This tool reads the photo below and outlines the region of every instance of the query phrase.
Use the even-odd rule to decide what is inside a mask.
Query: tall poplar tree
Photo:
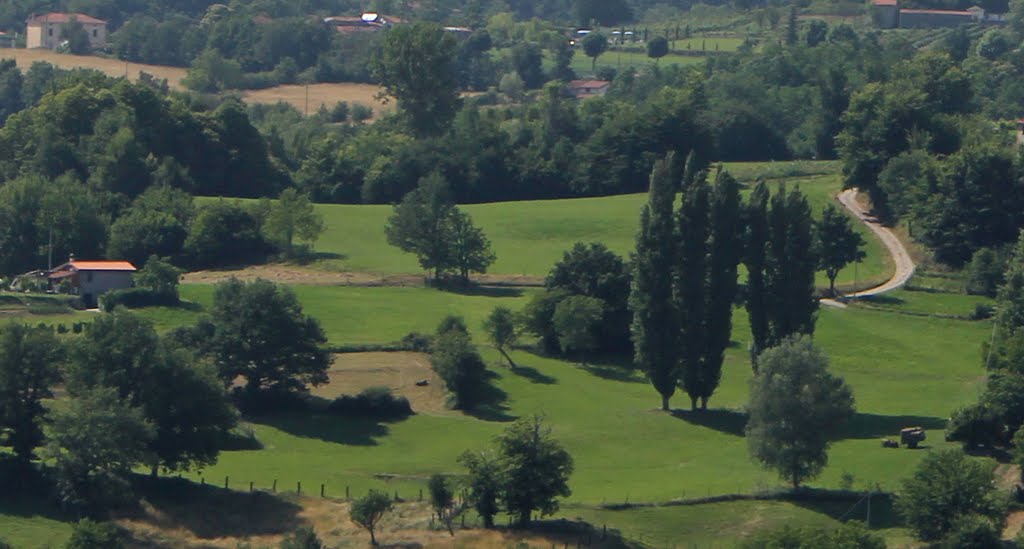
[[[711,192],[709,215],[710,236],[707,262],[708,268],[706,296],[705,347],[700,365],[701,373],[698,394],[701,400],[701,408],[706,409],[708,400],[720,383],[725,350],[730,342],[732,307],[737,293],[738,265],[741,259],[742,234],[741,203],[738,183],[728,172],[720,171]]]
[[[701,173],[685,190],[678,218],[680,237],[680,244],[676,267],[676,279],[675,300],[679,310],[681,354],[680,363],[683,387],[691,398],[691,409],[696,409],[699,396],[703,393],[704,380],[702,365],[706,340],[705,298],[707,275],[707,248],[709,232],[708,221],[710,194],[705,174]]]
[[[761,182],[754,189],[745,208],[745,224],[744,263],[748,273],[745,304],[748,314],[752,337],[750,352],[755,373],[757,369],[756,356],[768,347],[769,333],[769,316],[766,289],[767,285],[766,276],[768,225],[768,212],[769,192],[765,183]]]
[[[746,209],[746,247],[744,261],[748,271],[746,306],[750,320],[753,342],[751,348],[752,367],[757,371],[757,356],[765,349],[776,346],[787,337],[796,334],[813,334],[818,302],[814,295],[814,279],[817,266],[813,235],[813,221],[806,198],[797,187],[788,192],[783,184],[771,198],[763,182],[754,191]]]
[[[784,245],[776,251],[773,263],[774,268],[773,293],[776,298],[775,323],[773,331],[773,346],[793,334],[813,334],[818,301],[815,295],[815,276],[817,264],[814,241],[813,220],[810,207],[805,195],[796,187],[787,193],[782,188],[779,193],[782,211],[776,214],[774,206],[771,214],[773,219],[772,228],[783,232],[777,237],[773,235],[772,242],[783,241]],[[782,217],[781,224],[776,218]]]
[[[631,329],[634,348],[634,363],[646,373],[652,385],[662,397],[662,410],[669,411],[669,401],[675,391],[678,378],[678,315],[673,298],[673,268],[675,261],[676,234],[673,213],[677,182],[672,176],[677,161],[675,153],[669,153],[665,159],[656,162],[651,173],[648,203],[642,207],[640,226],[636,239],[636,251],[633,258],[633,272],[630,302],[633,318]]]

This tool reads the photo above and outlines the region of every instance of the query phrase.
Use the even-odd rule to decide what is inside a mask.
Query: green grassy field
[[[544,276],[574,242],[601,241],[617,253],[627,256],[633,248],[640,209],[646,199],[645,193],[611,197],[545,201],[495,203],[463,206],[475,222],[482,227],[492,242],[498,259],[488,272],[497,274]],[[422,273],[414,257],[386,244],[384,227],[391,212],[391,206],[321,205],[317,207],[326,220],[326,231],[317,242],[315,251],[334,257],[317,263],[321,267],[336,270],[382,273]],[[732,164],[727,168],[744,181],[751,181],[761,173],[774,177],[793,174],[786,179],[789,185],[798,185],[807,195],[816,214],[820,212],[839,188],[836,175],[798,175],[832,169],[833,163],[822,166],[811,163]],[[854,225],[867,241],[867,259],[855,268],[851,266],[839,274],[838,283],[842,288],[856,282],[861,286],[870,281],[881,282],[892,273],[891,261],[880,242],[859,223]],[[818,279],[819,286],[826,287],[827,280],[822,273]]]
[[[516,351],[513,355],[523,368],[516,372],[495,365],[494,398],[488,411],[475,417],[456,413],[420,414],[401,422],[341,421],[333,417],[278,416],[253,422],[263,450],[224,452],[218,464],[200,473],[210,482],[220,483],[228,475],[234,485],[269,488],[275,479],[280,487],[325,487],[329,496],[381,487],[408,497],[416,495],[431,472],[459,472],[456,457],[465,449],[480,449],[513,418],[541,412],[573,454],[577,465],[564,517],[585,516],[628,531],[650,530],[667,540],[726,539],[703,527],[706,507],[612,513],[595,509],[601,502],[656,501],[721,493],[748,492],[780,485],[774,474],[760,470],[747,456],[742,426],[750,369],[745,350],[749,336],[744,312],[734,314],[736,344],[728,351],[722,384],[707,413],[668,415],[655,411],[658,396],[640,375],[612,365],[583,368],[575,364]],[[880,449],[878,437],[894,435],[903,425],[921,425],[930,430],[930,446],[943,446],[940,428],[951,409],[976,397],[982,377],[976,350],[989,331],[988,323],[914,317],[874,311],[822,309],[816,340],[830,355],[834,367],[854,388],[859,414],[831,449],[829,469],[813,485],[836,488],[844,471],[854,475],[858,488],[873,482],[890,491],[912,468],[923,452]],[[499,303],[518,310],[526,297],[465,296],[424,288],[297,287],[296,292],[309,312],[321,319],[332,343],[390,342],[412,330],[429,331],[445,313],[464,314],[474,332],[488,310]],[[764,525],[793,516],[814,523],[834,520],[827,513],[780,503],[765,504]],[[44,528],[47,519],[8,515],[0,518],[0,531],[13,531],[14,542],[30,546],[33,529]],[[184,297],[201,304],[210,302],[211,286],[184,286]],[[158,309],[145,312],[166,327],[187,320]],[[724,504],[742,517],[749,503]],[[498,353],[482,348],[489,364],[499,364]],[[682,408],[686,397],[676,396],[673,404]]]
[[[856,303],[862,303],[867,306],[884,308],[899,312],[905,312],[917,314],[933,314],[964,317],[970,316],[978,305],[994,306],[994,300],[987,297],[962,294],[904,290],[898,290],[884,295],[868,297],[858,299]]]
[[[656,410],[660,398],[640,374],[611,363],[587,367],[518,350],[512,356],[522,367],[513,371],[502,366],[498,353],[483,345],[479,327],[487,312],[500,304],[519,311],[534,290],[482,290],[466,295],[419,287],[295,286],[294,290],[307,312],[321,321],[331,345],[389,343],[413,331],[430,332],[446,313],[464,316],[494,374],[489,405],[475,416],[455,412],[421,413],[399,422],[355,421],[329,416],[280,415],[251,421],[263,449],[223,452],[217,465],[186,476],[218,484],[230,477],[232,486],[293,489],[299,481],[308,494],[323,484],[329,497],[379,488],[416,498],[430,473],[462,471],[455,459],[464,450],[484,448],[513,418],[542,413],[576,459],[576,471],[561,516],[606,525],[655,546],[729,547],[752,530],[783,524],[831,525],[849,506],[746,501],[709,505],[608,511],[601,503],[654,502],[727,493],[751,493],[783,484],[750,461],[742,433],[751,370],[746,349],[750,338],[745,311],[734,313],[733,346],[728,350],[721,385],[705,414],[680,411],[671,416]],[[901,427],[919,425],[928,429],[927,447],[945,447],[941,431],[950,410],[977,397],[984,378],[977,349],[990,334],[991,323],[895,314],[899,310],[948,314],[969,313],[983,297],[900,291],[881,303],[894,311],[821,309],[815,341],[830,355],[833,370],[844,377],[855,392],[858,414],[835,438],[828,469],[811,485],[836,488],[844,474],[853,475],[855,489],[877,485],[891,491],[913,468],[925,451],[881,449],[878,438],[895,436]],[[496,273],[543,275],[573,241],[601,240],[622,254],[630,249],[643,194],[608,198],[466,206],[493,241],[499,257]],[[383,224],[391,208],[370,206],[320,206],[329,227],[316,249],[341,256],[323,261],[321,267],[387,273],[417,273],[415,261],[383,243]],[[62,543],[69,527],[44,506],[0,503],[0,537],[22,548]],[[837,188],[835,175],[793,170],[830,170],[818,163],[802,167],[765,164],[731,166],[745,180],[769,172],[801,184],[818,212]],[[212,301],[213,285],[184,285],[181,290],[188,307],[139,310],[162,330],[193,322]],[[869,237],[868,259],[859,267],[859,279],[884,278],[891,268],[879,243]],[[906,541],[907,535],[891,517],[875,523],[890,540]],[[97,313],[34,316],[25,311],[9,318],[82,321]],[[684,409],[688,399],[677,393],[673,405]],[[840,281],[852,282],[852,272],[845,272]]]

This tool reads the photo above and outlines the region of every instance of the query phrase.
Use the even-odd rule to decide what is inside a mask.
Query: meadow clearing
[[[633,248],[640,209],[646,200],[646,193],[620,196],[564,200],[507,202],[463,206],[492,242],[498,261],[488,270],[490,274],[542,278],[575,242],[601,242],[625,258]],[[347,272],[365,272],[381,274],[422,273],[414,257],[386,244],[384,228],[392,210],[390,206],[340,205],[319,205],[318,209],[326,220],[326,230],[316,243],[315,251],[327,257],[316,264],[318,268]],[[724,167],[746,184],[747,193],[757,177],[767,177],[774,191],[783,181],[791,188],[797,185],[807,195],[813,211],[818,216],[839,190],[838,165],[834,163],[781,163],[729,163]],[[882,244],[860,223],[854,226],[865,238],[867,257],[861,264],[844,269],[836,280],[839,288],[868,287],[887,279],[893,273],[893,265]],[[818,278],[818,286],[827,287],[827,279],[822,272]]]

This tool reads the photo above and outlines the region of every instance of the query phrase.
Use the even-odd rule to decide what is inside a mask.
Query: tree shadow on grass
[[[76,517],[60,508],[50,496],[53,491],[53,486],[36,467],[31,466],[27,468],[11,460],[0,458],[0,515],[20,517],[39,517],[62,522],[74,521]]]
[[[868,504],[867,498],[860,496],[851,496],[830,498],[824,497],[803,497],[796,496],[788,500],[797,506],[829,517],[838,521],[858,521],[865,522],[867,518]],[[901,518],[894,508],[892,498],[886,495],[876,494],[871,497],[870,508],[870,525],[872,529],[885,529],[905,526]]]
[[[523,289],[516,287],[485,285],[481,285],[473,283],[463,283],[441,282],[439,283],[432,283],[431,286],[439,290],[459,295],[475,297],[508,298],[514,298],[523,296]]]
[[[941,437],[947,420],[943,418],[924,416],[895,415],[891,416],[866,413],[857,413],[838,434],[838,438],[851,439],[868,439],[888,437],[898,439],[902,428],[911,427],[920,427],[932,433],[925,433],[930,436]]]
[[[744,436],[744,430],[749,416],[744,412],[726,409],[690,410],[675,409],[671,412],[673,416],[693,425],[712,429],[722,433],[740,437]]]
[[[897,297],[886,295],[875,295],[873,296],[862,296],[857,298],[857,300],[874,305],[885,306],[896,306],[904,304],[905,300]]]
[[[558,382],[556,378],[549,376],[530,366],[526,366],[518,363],[515,367],[510,368],[511,372],[521,377],[525,378],[531,382],[537,384],[555,384]]]
[[[287,413],[262,415],[249,419],[253,423],[262,424],[273,427],[298,437],[313,438],[339,444],[357,446],[374,446],[378,444],[377,439],[387,436],[391,430],[383,421],[372,419],[344,418],[336,415],[314,412],[302,413]]]
[[[489,369],[485,374],[484,385],[481,390],[477,405],[471,410],[465,410],[466,414],[475,418],[487,421],[500,422],[510,422],[518,418],[509,414],[509,406],[507,405],[508,395],[505,391],[495,385],[494,380],[500,376]]]
[[[136,518],[168,530],[183,528],[202,539],[282,534],[293,531],[304,523],[299,514],[302,510],[301,506],[264,492],[247,493],[208,485],[202,486],[184,479],[136,477],[136,486],[142,502],[135,510],[125,512],[126,518]]]
[[[314,262],[324,260],[345,260],[349,259],[349,255],[332,252],[324,252],[320,251],[316,252],[304,251],[298,251],[295,256],[289,259],[289,262],[298,265],[308,265]]]
[[[583,520],[551,519],[547,520],[534,520],[525,531],[543,536],[554,545],[558,546],[581,547],[600,547],[608,549],[637,549],[646,546],[624,538],[618,530],[604,527],[600,528]],[[498,528],[499,531],[515,534],[523,531],[510,528]],[[509,546],[514,546],[514,539],[509,539]]]

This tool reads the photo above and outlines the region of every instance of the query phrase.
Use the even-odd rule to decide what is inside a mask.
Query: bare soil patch
[[[367,388],[378,386],[388,387],[397,395],[407,397],[415,413],[441,414],[448,411],[444,405],[445,395],[443,382],[432,369],[427,354],[408,352],[369,352],[365,353],[346,353],[334,355],[334,362],[328,373],[330,383],[310,390],[313,395],[327,399],[333,399],[343,394],[354,395]],[[417,382],[427,380],[427,385],[418,387]]]
[[[279,283],[293,285],[343,286],[422,286],[428,281],[423,275],[411,274],[378,274],[362,272],[347,272],[327,271],[287,264],[265,264],[232,269],[197,271],[185,274],[181,282],[187,284],[213,284],[233,278],[249,281],[259,278]],[[520,275],[485,275],[473,276],[474,282],[484,285],[505,286],[539,286],[543,284],[543,277]]]

